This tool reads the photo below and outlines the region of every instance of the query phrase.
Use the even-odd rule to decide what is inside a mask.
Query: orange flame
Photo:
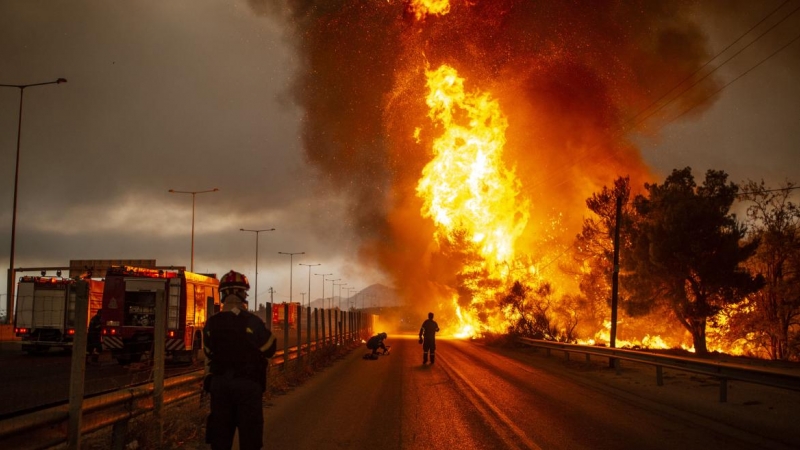
[[[487,264],[483,269],[488,269],[493,278],[504,279],[508,272],[502,272],[498,263],[510,261],[514,256],[514,244],[524,230],[529,218],[529,200],[520,198],[520,183],[514,172],[504,166],[502,159],[507,121],[501,112],[498,102],[487,93],[465,92],[464,81],[451,66],[442,65],[437,70],[426,70],[428,93],[426,102],[430,109],[429,116],[443,131],[433,142],[434,158],[426,165],[417,186],[417,195],[423,199],[422,216],[433,219],[440,233],[446,236],[456,230],[464,230]],[[464,317],[468,312],[462,310],[459,315],[462,325],[472,323],[473,319]]]
[[[408,6],[408,10],[414,14],[416,19],[419,20],[423,19],[426,15],[445,15],[449,13],[450,9],[450,5],[449,0],[410,0]]]

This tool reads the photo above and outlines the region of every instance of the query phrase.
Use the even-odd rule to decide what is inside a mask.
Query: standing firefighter
[[[434,314],[431,312],[428,313],[428,319],[424,321],[420,329],[419,336],[419,343],[423,345],[423,365],[428,363],[428,355],[430,351],[430,361],[432,365],[435,360],[435,352],[436,346],[435,339],[435,335],[439,330],[438,324],[433,320]]]
[[[262,397],[265,391],[269,358],[274,355],[276,348],[275,338],[260,318],[247,311],[246,307],[249,282],[243,274],[231,270],[220,280],[219,291],[223,306],[220,312],[210,317],[204,329],[204,348],[207,364],[207,376],[203,386],[211,395],[210,413],[207,423],[206,440],[213,450],[231,449],[235,431],[239,430],[239,448],[243,450],[261,450],[263,443],[263,420]]]
[[[102,311],[100,308],[90,320],[87,332],[87,351],[89,359],[94,363],[98,362],[100,354],[102,353],[102,338],[101,334],[102,320]]]

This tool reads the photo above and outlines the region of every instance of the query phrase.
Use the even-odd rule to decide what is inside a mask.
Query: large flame
[[[513,171],[504,166],[502,159],[507,121],[501,113],[498,102],[485,93],[467,93],[464,88],[464,81],[451,66],[443,65],[436,70],[426,71],[429,94],[426,101],[430,109],[430,117],[441,126],[442,134],[433,142],[434,159],[425,166],[416,193],[424,199],[423,216],[430,217],[446,232],[465,228],[473,242],[479,246],[481,255],[494,263],[508,260],[514,256],[514,243],[524,229],[528,219],[528,201],[518,200],[520,184]]]
[[[414,312],[437,311],[437,319],[447,333],[468,335],[487,330],[504,331],[517,313],[500,300],[515,280],[534,286],[540,279],[552,284],[554,292],[545,299],[552,310],[559,309],[578,323],[580,336],[606,340],[603,323],[607,314],[588,317],[579,304],[561,300],[581,297],[576,280],[557,266],[570,263],[568,251],[587,213],[585,200],[619,176],[630,176],[632,187],[654,179],[638,150],[621,131],[629,120],[667,89],[688,77],[709,58],[708,46],[687,2],[581,2],[513,0],[386,0],[365,6],[363,0],[342,0],[332,9],[325,0],[283,1],[300,61],[293,92],[303,109],[302,136],[307,158],[334,190],[345,194],[362,244],[359,255],[369,265],[379,264]],[[681,110],[718,89],[711,78],[648,120],[660,126],[668,110]],[[626,321],[624,339],[657,345],[661,322],[658,318],[635,329]],[[454,257],[453,246],[466,249]],[[262,0],[273,11],[274,0]]]

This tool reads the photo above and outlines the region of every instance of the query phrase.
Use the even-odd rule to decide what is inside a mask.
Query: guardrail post
[[[315,349],[319,349],[319,311],[316,307],[314,310],[315,337],[314,341],[315,343]]]
[[[302,354],[302,338],[301,334],[302,330],[302,311],[303,309],[301,305],[296,305],[296,324],[297,332],[296,331],[297,338],[297,363],[301,364],[303,359]]]
[[[282,370],[286,371],[285,367],[286,368],[289,356],[289,327],[290,329],[289,320],[289,309],[290,305],[286,303],[283,303],[284,313],[284,320],[283,324],[284,328],[284,346],[283,361]]]
[[[324,347],[327,341],[325,323],[325,314],[326,310],[324,308],[320,308],[321,314],[321,324],[322,340],[322,344]]]
[[[328,312],[328,330],[330,343],[333,344],[334,332],[333,324],[332,320],[333,316],[333,311],[335,311],[331,308]]]
[[[662,366],[658,365],[656,367],[657,385],[659,386],[663,386],[663,370]]]
[[[720,380],[720,392],[719,401],[725,403],[723,402],[727,402],[727,397],[728,379],[723,377],[723,378],[718,379]]]
[[[156,293],[155,305],[156,309],[155,326],[154,330],[153,371],[153,408],[157,429],[157,443],[160,448],[163,442],[163,412],[164,394],[165,356],[167,312],[165,290],[158,289]]]
[[[570,359],[570,355],[569,351],[565,350],[564,351],[566,361],[569,361]]]
[[[80,449],[82,409],[84,392],[87,334],[88,300],[89,291],[88,282],[84,281],[77,281],[75,288],[75,335],[73,340],[70,381],[69,402],[68,449],[73,450]]]
[[[306,331],[307,329],[306,342],[307,344],[306,349],[307,355],[310,355],[311,349],[311,307],[309,306],[306,310],[306,325],[307,323]]]

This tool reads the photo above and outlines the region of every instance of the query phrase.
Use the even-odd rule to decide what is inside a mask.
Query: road
[[[606,375],[567,369],[561,360],[541,356],[524,359],[471,342],[439,339],[436,364],[422,366],[421,347],[413,337],[390,336],[391,354],[374,361],[361,359],[366,350],[357,350],[286,395],[273,397],[265,411],[265,448],[334,449],[664,449],[711,449],[798,448],[800,442],[795,431],[799,396],[795,393],[771,393],[779,404],[788,398],[788,404],[771,405],[769,399],[753,403],[753,409],[733,414],[747,407],[733,401],[723,404],[716,401],[716,390],[706,388],[703,395],[667,386],[652,388],[644,379],[631,383],[630,376],[603,381]],[[781,416],[770,420],[758,408]],[[735,388],[737,394],[748,392],[743,387]]]

